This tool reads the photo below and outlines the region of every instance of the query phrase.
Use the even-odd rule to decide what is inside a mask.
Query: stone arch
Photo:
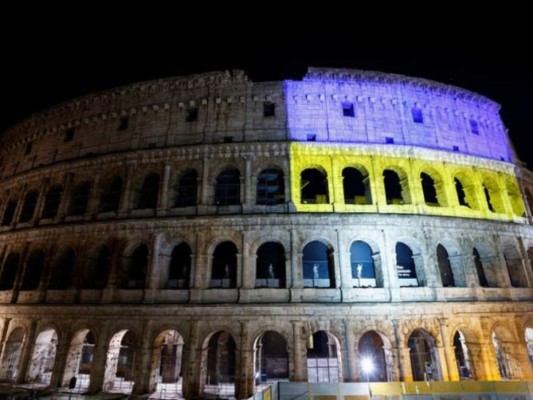
[[[160,175],[156,172],[148,171],[138,177],[133,201],[133,209],[153,209],[157,207],[159,194],[160,182]]]
[[[306,344],[307,350],[307,362],[308,382],[329,382],[331,383],[342,382],[342,363],[340,342],[337,337],[328,331],[322,330],[317,330],[308,337]]]
[[[380,252],[376,245],[372,246],[372,245],[363,240],[353,240],[349,248],[350,250],[350,262],[351,270],[352,286],[364,288],[367,287],[383,287],[383,272],[381,266]]]
[[[524,334],[526,345],[529,361],[531,365],[532,369],[533,367],[533,327],[529,326],[528,325],[525,329]]]
[[[11,252],[6,258],[1,270],[0,279],[0,290],[9,290],[13,289],[19,267],[20,261],[20,257],[19,253],[15,252]]]
[[[119,175],[113,175],[104,180],[103,181],[100,190],[100,194],[98,212],[107,212],[118,211],[120,205],[120,201],[122,197],[123,183],[123,178]]]
[[[358,357],[357,364],[361,370],[361,379],[368,382],[385,382],[394,380],[394,369],[392,349],[391,343],[387,336],[376,330],[368,330],[361,335],[357,343]]]
[[[15,383],[18,377],[22,351],[26,336],[26,329],[20,326],[17,326],[12,329],[7,336],[7,339],[4,345],[0,367],[0,380]]]
[[[501,190],[499,185],[495,177],[488,175],[484,175],[482,182],[482,186],[485,196],[486,206],[488,210],[494,213],[505,213],[505,208],[503,203]]]
[[[45,258],[45,254],[44,250],[38,248],[33,250],[25,260],[25,266],[24,273],[22,278],[20,290],[24,291],[27,290],[34,290],[38,289],[42,279],[43,275],[44,266]]]
[[[443,270],[446,270],[446,265],[443,265],[441,271],[441,263],[448,264],[452,275],[453,281],[449,282],[455,287],[467,287],[465,269],[463,263],[461,250],[458,244],[452,239],[446,237],[438,241],[437,248],[437,263],[439,267],[439,271],[441,272],[441,281],[445,287],[443,276]],[[441,246],[446,251],[445,258],[439,259],[438,246]]]
[[[107,244],[100,244],[91,250],[88,254],[84,263],[80,281],[80,285],[82,289],[102,289],[106,287],[108,278],[111,270],[112,258],[111,250]]]
[[[92,184],[90,180],[86,180],[77,183],[72,190],[70,194],[70,201],[67,213],[73,216],[79,216],[84,215],[87,209]]]
[[[226,167],[215,177],[214,192],[214,204],[220,206],[241,205],[241,174],[240,169],[232,167]]]
[[[171,207],[185,207],[194,206],[197,204],[198,196],[198,174],[197,169],[191,168],[180,172],[177,176],[170,192],[170,201]]]
[[[493,327],[491,336],[499,374],[502,380],[519,379],[521,376],[521,367],[519,361],[514,358],[514,348],[516,345],[516,339],[511,331],[501,323],[496,323]]]
[[[479,281],[480,287],[499,287],[498,278],[494,268],[495,257],[493,253],[489,247],[484,243],[479,242],[474,245],[472,252],[473,257],[475,266]]]
[[[275,330],[266,329],[254,341],[254,375],[256,384],[268,381],[287,380],[289,377],[289,356],[287,339],[282,334]]]
[[[285,280],[286,274],[286,254],[285,247],[280,243],[276,241],[270,241],[262,243],[257,250],[256,255],[256,275],[255,286],[258,287],[283,288],[286,286]]]
[[[16,208],[17,210],[18,201],[15,199],[10,199],[7,203],[5,207],[4,212],[2,219],[1,225],[0,226],[7,226],[12,225],[15,214]]]
[[[426,381],[441,380],[441,369],[438,354],[437,344],[434,336],[424,329],[415,329],[408,338],[408,345],[410,356],[412,376],[414,381]]]
[[[519,187],[514,177],[508,176],[505,183],[506,185],[506,190],[513,213],[515,215],[519,217],[524,217],[526,216],[524,204],[521,192]]]
[[[126,257],[125,260],[125,268],[122,283],[122,288],[127,289],[144,289],[146,282],[148,271],[149,257],[151,253],[149,246],[144,243],[140,243],[134,247],[129,247],[129,251],[125,252]]]
[[[75,379],[75,388],[79,390],[88,390],[90,383],[90,378],[93,365],[94,350],[96,342],[96,338],[93,331],[86,327],[75,332],[70,343],[62,379],[62,386],[70,386],[73,376]]]
[[[530,246],[527,250],[527,255],[529,262],[529,267],[532,272],[533,272],[533,246]]]
[[[271,167],[261,170],[257,176],[256,185],[256,205],[276,205],[285,203],[285,176],[282,168],[275,166],[277,167]]]
[[[37,203],[39,196],[39,192],[36,190],[30,190],[25,195],[22,207],[19,218],[19,222],[24,223],[22,222],[27,222],[34,218],[35,211]]]
[[[459,205],[467,207],[475,210],[479,210],[479,203],[476,186],[473,180],[466,171],[461,171],[457,173],[453,176],[454,181],[456,194]]]
[[[235,288],[237,285],[238,253],[237,246],[231,241],[221,241],[215,248],[212,254],[211,271],[211,278],[210,287],[215,288]]]
[[[402,241],[398,241],[395,246],[396,256],[396,263],[400,287],[426,286],[426,276],[423,264],[423,258],[420,253],[419,247],[414,244],[414,242],[407,240]]]
[[[365,205],[372,204],[372,197],[369,173],[366,168],[360,165],[351,165],[343,168],[342,173],[343,191],[345,204],[350,204]]]
[[[43,330],[38,334],[33,347],[33,352],[30,361],[26,378],[27,382],[39,384],[46,386],[50,384],[52,373],[57,351],[58,337],[56,329],[52,328],[48,328]]]
[[[302,204],[329,204],[329,197],[328,178],[327,171],[320,167],[316,166],[312,166],[302,170],[300,173],[300,198]]]
[[[397,166],[389,166],[384,168],[382,172],[385,193],[387,204],[397,205],[408,204],[412,203],[410,188],[407,173],[401,168]]]
[[[48,218],[53,218],[57,216],[63,193],[63,189],[62,185],[56,184],[51,187],[47,192],[45,198],[41,218],[45,219]]]
[[[210,333],[204,340],[202,346],[201,358],[200,385],[200,394],[218,394],[224,397],[235,395],[235,380],[237,352],[238,348],[232,334],[226,330],[217,330]]]
[[[138,348],[137,337],[130,329],[122,329],[114,334],[109,342],[106,360],[103,388],[104,392],[131,394],[135,379],[134,372],[134,359]]]
[[[307,242],[303,247],[302,254],[302,259],[303,281],[304,287],[325,288],[332,288],[336,287],[335,277],[334,248],[328,241],[318,239]]]
[[[432,168],[424,168],[420,173],[421,185],[425,203],[429,206],[435,206],[446,207],[448,206],[445,187],[441,174]]]
[[[474,363],[471,356],[469,346],[467,340],[465,336],[461,330],[456,330],[452,341],[458,375],[460,380],[470,380],[475,378],[475,374]]]
[[[165,329],[157,334],[153,341],[153,345],[151,353],[149,392],[154,390],[162,395],[176,397],[182,397],[182,384],[181,380],[184,370],[184,339],[178,330],[172,329]]]
[[[72,280],[75,269],[76,259],[76,254],[74,250],[71,246],[66,246],[59,254],[59,255],[53,263],[52,266],[48,283],[48,289],[53,290],[64,290],[69,289],[72,285]]]
[[[162,278],[164,282],[164,287],[167,289],[183,289],[188,288],[191,276],[192,258],[192,250],[188,243],[183,241],[175,245],[172,250],[169,257],[168,268],[163,273]]]
[[[509,276],[512,287],[528,287],[527,277],[526,277],[521,255],[515,245],[511,243],[508,243],[503,246],[503,256]]]

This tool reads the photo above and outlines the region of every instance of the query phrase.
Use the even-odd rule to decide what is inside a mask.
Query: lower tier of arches
[[[1,347],[0,364],[0,381],[16,384],[31,384],[37,387],[70,387],[84,392],[153,393],[174,393],[190,398],[206,395],[234,395],[238,398],[248,398],[266,381],[320,382],[362,382],[492,380],[533,380],[533,304],[529,302],[473,303],[429,303],[356,304],[299,304],[179,306],[172,305],[26,306],[13,305],[0,308]]]

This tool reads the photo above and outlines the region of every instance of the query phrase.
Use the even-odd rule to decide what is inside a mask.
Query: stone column
[[[90,218],[94,216],[94,215],[98,213],[100,188],[99,189],[100,179],[100,173],[96,172],[93,180],[91,184],[91,188],[88,199],[87,204],[86,215]]]
[[[492,376],[488,367],[487,361],[483,350],[483,345],[479,343],[472,343],[468,342],[466,343],[469,353],[470,359],[472,366],[474,378],[477,380],[492,380]]]
[[[290,381],[301,382],[307,382],[307,357],[305,345],[305,327],[303,322],[299,321],[291,321],[293,328],[293,350],[294,370],[292,376],[288,376]]]
[[[301,289],[303,286],[303,274],[301,261],[303,255],[298,247],[299,240],[298,239],[298,234],[295,229],[291,229],[290,233],[291,247],[290,252],[291,255],[289,268],[292,283],[291,287],[295,289]],[[294,299],[291,300],[294,301]]]
[[[190,322],[189,333],[189,340],[185,342],[184,349],[184,365],[182,389],[183,397],[187,399],[195,398],[199,398],[203,390],[205,376],[202,373],[202,344],[199,337],[199,322],[195,320]]]
[[[413,382],[414,378],[413,378],[411,362],[410,357],[410,351],[409,347],[402,345],[404,344],[399,344],[398,348],[400,356],[400,376],[403,377],[402,381],[407,382]]]
[[[36,223],[40,220],[44,206],[45,201],[47,194],[47,193],[49,186],[50,180],[51,179],[47,178],[43,180],[39,193],[36,205],[34,210],[33,217],[28,221],[26,222],[32,223]]]
[[[152,354],[152,344],[150,341],[152,329],[152,321],[148,321],[144,326],[141,342],[141,346],[136,349],[135,360],[134,385],[132,394],[137,395],[146,394],[150,392],[150,376],[152,372],[150,367]]]
[[[353,323],[349,322],[345,319],[343,321],[343,326],[345,342],[344,368],[343,375],[343,382],[356,382],[358,377],[357,370],[357,361],[358,359],[357,354],[358,350],[356,346],[356,341],[354,333],[354,327]]]
[[[57,217],[60,218],[64,218],[68,211],[69,201],[71,197],[72,186],[73,174],[67,173],[64,180],[63,190],[60,203],[58,210]]]
[[[438,347],[440,361],[441,367],[442,375],[441,379],[445,381],[460,381],[453,347],[449,341],[447,340],[450,336],[447,324],[447,318],[438,318],[440,329],[442,346]]]
[[[164,167],[162,180],[161,185],[159,189],[158,200],[158,214],[168,209],[169,207],[168,205],[170,173],[171,168],[170,164],[166,163]]]
[[[403,337],[401,333],[399,324],[401,324],[399,320],[395,319],[391,321],[394,329],[395,343],[396,347],[392,349],[393,359],[394,361],[395,375],[399,381],[405,381],[406,373],[405,369],[406,367],[406,361],[403,360],[403,355],[402,351],[404,347],[403,344]],[[409,376],[411,376],[412,381],[412,375],[410,369],[410,361],[408,365],[409,371]]]
[[[239,347],[240,353],[237,358],[235,388],[235,394],[237,399],[246,399],[253,396],[255,387],[254,382],[254,365],[253,344],[249,343],[249,322],[240,321],[241,329],[240,345]]]
[[[252,179],[252,162],[254,155],[252,154],[244,153],[240,156],[244,159],[244,180],[241,179],[241,185],[242,193],[245,195],[241,197],[244,209],[249,210],[254,206],[254,197],[253,190],[255,187],[254,183]]]
[[[132,188],[134,176],[134,172],[135,166],[131,164],[129,164],[126,171],[120,204],[118,211],[120,215],[124,216],[129,212],[132,207],[131,206],[132,192],[133,188]]]
[[[153,303],[155,296],[157,290],[159,290],[161,273],[160,268],[161,268],[160,257],[159,253],[161,248],[162,234],[158,234],[154,236],[152,246],[152,253],[148,263],[146,280],[144,292],[144,297],[143,302],[148,303]]]
[[[242,234],[242,260],[240,272],[242,277],[241,284],[238,288],[251,289],[255,287],[256,265],[255,261],[257,256],[250,254],[250,232],[244,231]]]
[[[108,335],[108,322],[104,322],[99,331],[97,336],[97,340],[94,348],[90,379],[89,393],[93,394],[101,392],[103,388],[109,342],[111,339]]]

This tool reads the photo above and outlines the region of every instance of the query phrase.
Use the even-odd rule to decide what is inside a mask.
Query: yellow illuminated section
[[[342,145],[292,142],[290,148],[291,192],[294,205],[298,212],[331,212],[417,214],[525,222],[525,208],[514,170],[509,164],[503,165],[497,161],[485,161],[483,168],[475,165],[475,158],[471,157],[469,163],[459,163],[437,159],[434,152],[431,159],[405,156],[408,152],[404,148],[398,151],[378,146],[374,149],[369,146],[349,146]],[[357,170],[358,184],[366,188],[365,196],[359,195],[345,197],[344,184],[347,168],[352,171]],[[387,192],[383,173],[394,175],[401,194],[393,199]],[[309,195],[308,188],[310,184],[309,173],[312,169],[314,181],[319,174],[318,185],[324,185],[315,195]],[[434,196],[430,202],[425,196],[422,181],[422,175],[431,180]],[[491,169],[490,162],[501,167]]]

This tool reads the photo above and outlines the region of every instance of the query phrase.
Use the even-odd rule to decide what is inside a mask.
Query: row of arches
[[[21,202],[15,198],[8,199],[5,203],[1,226],[7,226],[17,221],[21,223],[27,222],[35,218],[39,201],[43,202],[40,213],[40,219],[54,218],[61,213],[67,216],[80,216],[86,214],[91,196],[96,196],[97,205],[95,211],[101,213],[118,211],[125,196],[130,198],[126,205],[127,209],[138,210],[155,209],[161,206],[162,184],[160,174],[155,172],[147,172],[138,177],[134,181],[131,195],[127,194],[124,178],[120,175],[113,175],[104,179],[98,188],[94,188],[94,182],[90,180],[77,181],[66,195],[64,185],[56,184],[50,187],[46,192],[42,200],[38,190],[32,189],[26,192]],[[285,203],[285,183],[283,171],[275,166],[259,171],[256,180],[256,189],[255,204],[263,206],[269,206]],[[169,194],[165,202],[168,208],[179,208],[197,206],[199,197],[198,172],[194,169],[188,169],[180,173],[165,192]],[[238,169],[230,167],[222,170],[215,178],[213,185],[213,204],[219,206],[241,205],[241,173]]]
[[[85,254],[79,256],[73,247],[68,246],[54,253],[43,248],[32,249],[24,260],[19,252],[13,251],[6,254],[0,272],[0,290],[18,289],[24,291],[41,289],[64,290],[73,288],[88,289],[105,289],[110,281],[119,289],[147,289],[151,276],[156,281],[156,289],[185,289],[195,286],[200,288],[200,282],[195,282],[195,268],[201,268],[209,278],[209,282],[203,282],[204,288],[234,288],[242,286],[242,257],[234,241],[227,240],[217,243],[205,265],[193,265],[194,254],[190,245],[184,241],[165,249],[151,249],[144,243],[128,247],[125,253],[117,254],[106,244],[101,244]],[[475,277],[475,285],[483,287],[503,287],[507,281],[501,277],[494,263],[493,256],[485,245],[479,244],[472,248],[470,255],[472,262],[470,267],[456,248],[439,243],[434,251],[437,270],[425,265],[418,249],[403,242],[394,244],[396,283],[400,287],[428,286],[437,272],[436,283],[444,287],[467,287],[470,274]],[[385,287],[385,275],[379,248],[359,239],[350,244],[348,271],[339,271],[332,244],[321,240],[312,240],[303,246],[299,264],[296,268],[302,269],[302,287],[321,288],[334,288],[340,286],[341,280],[348,279],[344,287],[368,288]],[[290,257],[282,243],[270,241],[261,244],[249,262],[255,261],[255,277],[253,286],[257,288],[287,288],[289,283],[290,269],[288,265]],[[515,246],[507,244],[503,249],[503,256],[511,287],[529,287],[529,278],[520,254]],[[528,257],[533,261],[533,247],[528,250]],[[153,252],[160,252],[154,263]]]
[[[107,392],[132,393],[134,383],[147,379],[146,390],[183,395],[184,378],[190,377],[190,370],[196,362],[200,394],[217,394],[234,395],[237,375],[245,375],[245,368],[253,368],[253,384],[258,385],[266,381],[294,380],[294,365],[300,362],[306,367],[305,375],[308,382],[341,382],[351,379],[348,370],[357,370],[355,381],[372,382],[391,382],[406,379],[398,365],[398,347],[384,333],[374,330],[363,331],[350,348],[353,353],[347,353],[341,348],[348,345],[328,330],[317,330],[301,338],[305,344],[304,359],[298,360],[294,349],[298,346],[277,330],[264,329],[251,343],[252,359],[242,362],[239,338],[226,330],[215,330],[206,335],[199,347],[198,360],[189,359],[194,353],[179,331],[171,328],[159,332],[148,346],[143,346],[137,333],[130,329],[115,331],[107,341],[98,341],[96,333],[88,328],[76,331],[66,345],[67,352],[58,350],[58,334],[54,328],[46,328],[38,333],[32,346],[25,377],[21,375],[24,364],[22,358],[27,334],[24,328],[18,327],[10,331],[4,344],[0,362],[0,380],[10,382],[26,382],[43,386],[57,385],[64,387],[74,384],[79,391],[100,390]],[[443,367],[444,360],[435,337],[423,328],[416,328],[406,338],[403,348],[408,359],[410,381],[443,381],[445,374]],[[487,366],[480,354],[480,349],[475,337],[466,335],[459,329],[454,332],[449,346],[453,354],[445,355],[452,358],[453,372],[447,371],[446,377],[453,376],[460,380],[484,379],[487,375]],[[511,350],[508,331],[498,328],[490,334],[492,350],[488,351],[494,358],[499,378],[505,380],[522,378],[525,369],[532,368],[521,365],[519,353]],[[524,335],[526,343],[521,344],[529,358],[533,358],[533,328],[527,328]],[[102,383],[100,388],[90,383],[93,379]],[[144,352],[146,361],[142,360]]]
[[[421,172],[419,176],[424,204],[431,207],[451,207],[450,198],[446,191],[453,191],[455,196],[454,203],[473,210],[479,210],[483,208],[493,213],[506,213],[505,201],[509,200],[513,213],[518,216],[525,216],[525,211],[519,189],[515,181],[511,179],[507,180],[505,188],[501,188],[498,182],[491,176],[483,176],[480,188],[468,174],[459,173],[452,177],[454,185],[453,190],[447,188],[441,174],[434,169],[427,169]],[[373,204],[376,196],[372,187],[369,172],[361,164],[343,168],[341,173],[344,204],[367,205]],[[303,204],[330,204],[330,186],[326,170],[317,166],[305,169],[300,174],[300,199]],[[412,193],[415,189],[410,185],[408,176],[406,171],[400,167],[386,167],[382,172],[382,184],[384,188],[386,203],[394,205],[414,204]]]

